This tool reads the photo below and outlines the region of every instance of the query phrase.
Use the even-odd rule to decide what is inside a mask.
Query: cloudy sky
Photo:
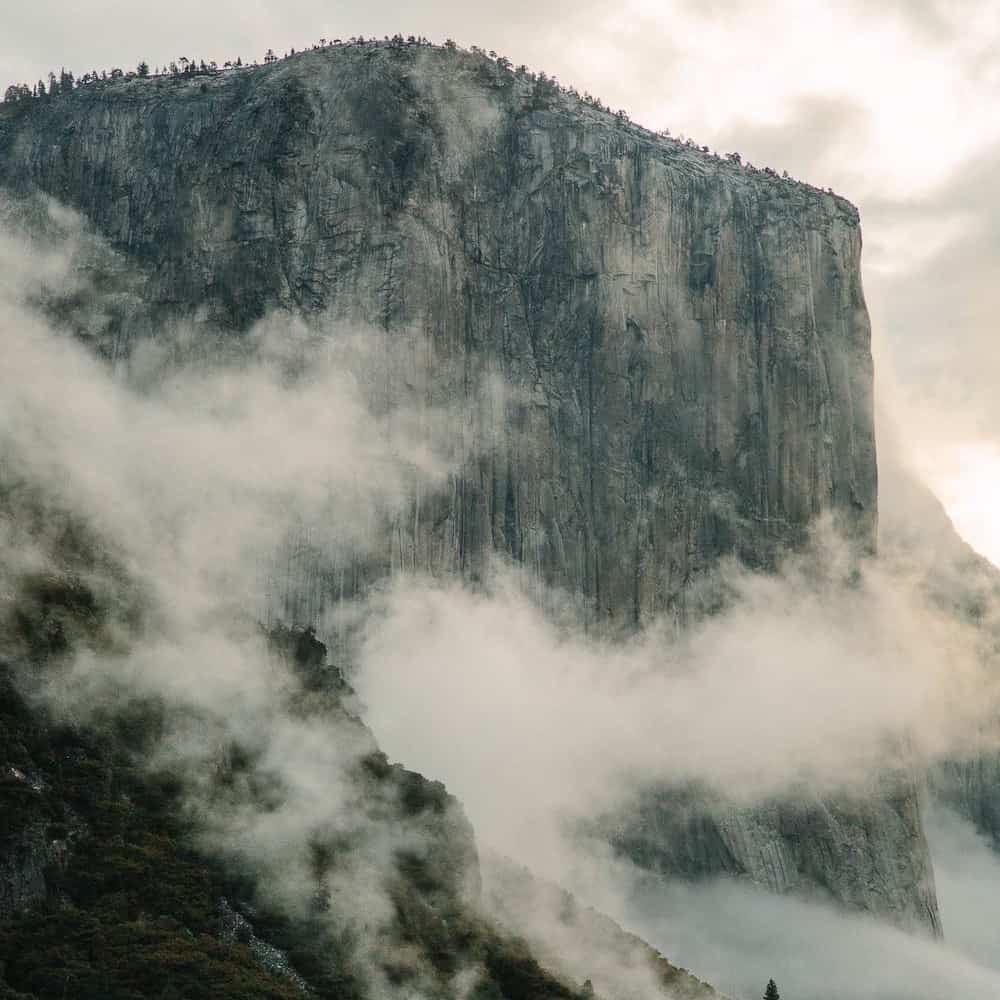
[[[1000,563],[1000,394],[1000,348],[994,338],[994,318],[1000,306],[1000,194],[994,180],[1000,161],[1000,46],[1000,2],[978,0],[628,0],[622,5],[580,0],[521,0],[475,4],[457,0],[404,4],[398,0],[180,0],[154,6],[119,0],[39,0],[5,13],[0,47],[0,83],[32,81],[63,65],[77,73],[146,60],[155,66],[182,55],[201,59],[260,58],[269,46],[280,53],[325,38],[409,32],[490,48],[597,95],[643,124],[685,136],[843,193],[861,208],[865,245],[865,283],[874,326],[880,395],[918,469],[941,496],[961,532],[982,551]]]

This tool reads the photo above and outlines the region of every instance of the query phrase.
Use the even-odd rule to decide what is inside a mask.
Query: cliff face
[[[272,67],[200,81],[138,81],[97,92],[79,91],[0,127],[0,182],[15,190],[33,184],[78,208],[146,271],[145,302],[240,330],[274,307],[426,333],[434,355],[417,363],[458,367],[468,384],[494,370],[521,394],[507,414],[505,448],[472,468],[439,518],[420,522],[401,548],[432,568],[476,573],[486,552],[500,550],[590,600],[597,618],[636,623],[680,600],[692,574],[726,551],[765,566],[823,509],[836,511],[862,536],[873,536],[876,502],[868,322],[859,277],[860,234],[854,208],[835,198],[665,142],[483,60],[439,51],[363,47],[307,54]],[[114,357],[127,351],[132,330],[110,334],[103,347]]]
[[[616,818],[607,837],[616,849],[649,871],[671,877],[742,877],[778,893],[793,893],[821,901],[833,900],[854,910],[878,913],[905,928],[942,934],[932,863],[923,829],[918,790],[910,780],[884,777],[872,797],[825,801],[807,794],[793,800],[774,801],[753,809],[734,809],[725,802],[688,788],[651,791],[635,815],[624,822]]]
[[[825,511],[864,547],[874,545],[876,492],[869,327],[859,275],[860,234],[856,210],[839,198],[666,141],[480,57],[426,48],[350,46],[205,79],[136,81],[85,90],[0,115],[0,185],[16,193],[38,188],[82,211],[140,272],[134,307],[93,333],[96,348],[116,361],[127,356],[147,324],[182,318],[239,333],[273,308],[420,336],[413,381],[430,403],[499,374],[506,388],[505,403],[444,495],[430,499],[386,533],[381,555],[338,575],[338,594],[349,597],[399,565],[478,578],[491,554],[500,552],[577,596],[593,627],[631,629],[662,612],[685,615],[689,583],[725,553],[766,569]],[[937,929],[936,907],[914,793],[909,789],[836,814],[820,804],[794,823],[732,811],[706,822],[697,850],[711,854],[724,829],[744,831],[719,853],[738,860],[674,866],[679,872],[738,871],[782,889],[820,885],[844,902]],[[321,555],[281,583],[286,617],[310,621],[335,599]],[[658,825],[661,857],[683,855],[669,819]],[[763,857],[780,858],[782,878],[761,876]],[[859,850],[869,860],[855,868],[841,863]],[[831,849],[799,850],[801,837]]]

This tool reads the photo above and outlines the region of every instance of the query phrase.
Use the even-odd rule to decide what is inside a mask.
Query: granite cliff
[[[15,196],[41,191],[82,212],[129,265],[129,281],[97,321],[77,331],[114,364],[125,364],[142,337],[179,321],[236,338],[274,309],[418,338],[406,389],[432,404],[495,377],[506,387],[493,424],[486,420],[451,486],[387,528],[376,556],[335,566],[319,551],[300,557],[274,583],[277,616],[305,624],[402,566],[479,580],[497,553],[577,598],[585,626],[604,632],[628,632],[665,613],[682,621],[700,612],[691,586],[724,555],[766,571],[826,513],[862,551],[875,546],[877,503],[869,327],[860,278],[861,237],[856,209],[833,195],[647,132],[554,87],[480,55],[419,46],[368,44],[308,52],[276,64],[203,78],[123,81],[0,112],[0,185]],[[819,893],[910,926],[941,931],[914,783],[890,779],[864,802],[779,803],[757,810],[699,804],[697,790],[661,789],[615,843],[634,858],[665,874],[743,874],[774,889]]]
[[[822,510],[833,510],[869,544],[875,528],[876,488],[869,330],[859,274],[860,235],[856,211],[842,200],[653,136],[481,58],[431,49],[358,46],[305,54],[272,66],[199,81],[138,80],[94,92],[83,89],[3,123],[0,180],[10,191],[36,187],[79,209],[146,274],[139,296],[158,310],[189,315],[238,332],[275,307],[427,334],[437,362],[458,367],[467,382],[493,369],[521,393],[510,414],[504,464],[485,459],[433,516],[419,521],[403,547],[436,570],[475,573],[488,552],[499,550],[585,597],[595,619],[634,624],[682,601],[687,581],[721,554],[735,551],[753,565],[768,566]],[[125,323],[107,334],[101,348],[115,360],[141,331]]]

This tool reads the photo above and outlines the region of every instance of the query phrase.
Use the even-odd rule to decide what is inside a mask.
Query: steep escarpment
[[[725,554],[766,570],[825,512],[863,549],[875,545],[876,484],[869,329],[859,275],[860,235],[856,210],[838,198],[652,135],[484,57],[416,47],[350,46],[200,80],[139,80],[80,91],[0,117],[0,184],[16,194],[39,189],[80,210],[134,268],[127,297],[85,332],[98,352],[123,365],[145,335],[176,322],[237,338],[272,309],[396,336],[415,335],[407,391],[429,407],[495,379],[503,388],[447,487],[386,527],[367,554],[345,563],[304,543],[271,582],[277,616],[306,624],[401,567],[479,580],[497,553],[577,598],[584,624],[598,631],[631,631],[665,612],[683,619],[695,611],[692,585]],[[661,795],[662,819],[641,818],[642,838],[619,838],[632,855],[669,873],[744,873],[779,890],[820,888],[841,902],[937,930],[936,907],[914,790],[905,782],[857,804],[753,812],[729,807],[699,813],[694,864],[676,825],[671,789]]]
[[[75,93],[3,123],[0,181],[11,190],[38,187],[84,212],[147,276],[139,295],[159,317],[181,314],[239,332],[274,307],[426,334],[433,353],[415,364],[456,366],[470,385],[484,372],[498,372],[516,393],[505,416],[503,448],[481,458],[443,506],[403,530],[403,557],[442,571],[480,572],[487,553],[502,552],[584,597],[594,619],[628,625],[683,602],[687,581],[722,553],[736,552],[752,565],[769,566],[821,510],[833,510],[870,543],[877,509],[868,327],[858,268],[860,238],[855,210],[838,199],[655,137],[485,60],[436,50],[365,46],[310,53],[270,67],[198,81],[155,80]],[[143,326],[127,322],[106,334],[101,348],[114,359],[128,352]]]

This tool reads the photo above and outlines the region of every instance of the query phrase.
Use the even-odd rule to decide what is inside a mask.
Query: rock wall
[[[606,835],[615,848],[647,870],[669,877],[742,877],[778,893],[793,893],[822,902],[836,901],[850,909],[879,913],[905,929],[942,934],[932,862],[923,829],[918,787],[904,776],[884,776],[873,794],[826,802],[804,790],[801,796],[767,803],[756,808],[736,808],[722,799],[690,789],[651,790],[635,815],[605,823]]]
[[[683,599],[685,584],[721,553],[735,552],[752,565],[768,566],[821,510],[835,510],[860,536],[872,540],[877,509],[869,329],[859,275],[860,236],[856,211],[844,201],[662,140],[481,59],[435,50],[368,47],[309,53],[267,68],[196,81],[140,81],[64,96],[0,126],[0,182],[13,189],[36,185],[79,209],[148,275],[141,297],[160,308],[240,331],[274,307],[427,335],[428,352],[414,364],[460,371],[466,385],[492,370],[518,391],[505,415],[504,446],[481,456],[441,509],[402,546],[433,569],[477,573],[485,552],[500,551],[586,598],[599,619],[635,624]],[[103,348],[115,358],[128,350],[136,323],[104,336]]]
[[[869,325],[858,268],[861,242],[857,211],[842,199],[656,136],[484,57],[439,49],[366,45],[310,52],[273,65],[205,78],[126,81],[0,112],[0,185],[16,193],[40,189],[81,210],[138,271],[138,310],[124,312],[93,333],[96,349],[120,362],[146,330],[177,319],[239,335],[272,309],[311,316],[336,328],[363,326],[393,338],[416,334],[409,389],[431,404],[471,392],[488,376],[501,376],[505,403],[482,424],[451,487],[387,530],[377,556],[346,566],[325,566],[322,552],[301,557],[274,584],[284,617],[306,623],[400,565],[477,579],[497,552],[578,597],[588,625],[605,630],[633,630],[660,613],[686,616],[691,582],[726,553],[765,570],[826,511],[864,548],[875,545],[876,483]],[[842,901],[937,929],[936,908],[913,789],[878,798],[845,825],[823,806],[810,813],[807,835],[835,846],[807,862],[791,846],[802,831],[737,813],[793,871],[774,888],[820,884]],[[845,867],[842,859],[858,845],[871,856],[867,865]],[[768,881],[749,857],[741,870]]]

